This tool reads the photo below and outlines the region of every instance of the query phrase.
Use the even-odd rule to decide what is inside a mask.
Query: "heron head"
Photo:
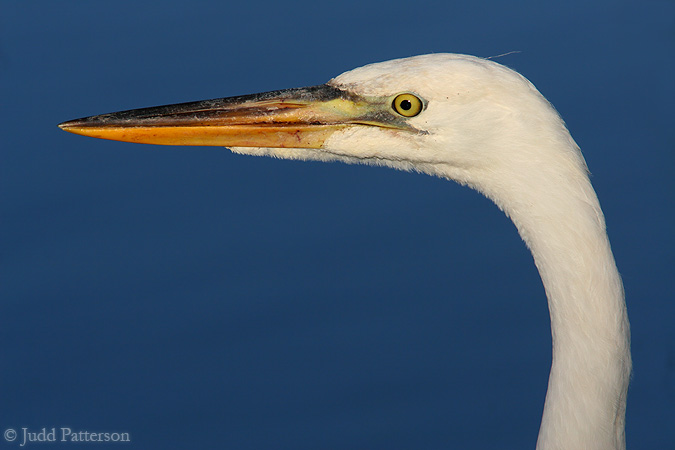
[[[228,147],[238,153],[275,156],[281,158],[375,164],[410,170],[417,170],[470,183],[475,172],[494,170],[529,156],[502,151],[517,139],[519,148],[525,148],[528,135],[537,122],[551,124],[550,115],[558,117],[548,103],[525,78],[513,71],[491,61],[464,55],[434,54],[371,64],[342,74],[323,85],[226,98],[139,109],[89,117],[63,123],[59,126],[69,132],[101,138],[131,142],[171,145],[204,145]]]

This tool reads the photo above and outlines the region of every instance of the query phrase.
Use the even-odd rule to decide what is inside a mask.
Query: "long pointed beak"
[[[167,145],[199,145],[204,146],[321,148],[325,140],[335,131],[354,125],[367,125],[413,131],[418,131],[390,112],[391,99],[360,97],[330,85],[307,87],[242,96],[139,109],[95,116],[64,122],[58,126],[67,132],[105,139],[139,143]]]

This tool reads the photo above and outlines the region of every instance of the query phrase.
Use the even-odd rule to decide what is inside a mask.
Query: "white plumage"
[[[604,216],[590,182],[583,157],[556,111],[528,80],[517,73],[492,61],[463,55],[434,54],[368,65],[343,74],[330,81],[332,85],[363,95],[393,95],[399,92],[414,92],[428,102],[427,110],[408,121],[423,133],[410,135],[383,128],[355,127],[334,133],[319,150],[232,148],[236,152],[274,155],[284,157],[377,164],[449,178],[478,190],[494,201],[514,222],[533,255],[546,289],[550,309],[553,341],[553,360],[543,417],[537,445],[537,449],[625,449],[624,422],[627,389],[631,368],[629,348],[629,328],[622,286],[605,230]]]
[[[62,124],[68,131],[112,139],[168,144],[228,145],[234,152],[287,158],[383,165],[447,178],[472,187],[494,201],[513,221],[530,250],[545,286],[551,318],[553,358],[537,449],[625,449],[624,424],[627,388],[631,370],[629,327],[622,286],[605,230],[604,216],[588,177],[585,161],[558,114],[530,82],[514,71],[489,60],[463,55],[433,54],[368,65],[339,75],[323,87],[324,97],[308,100],[307,93],[281,91],[279,96],[244,97],[98,116]],[[402,118],[392,111],[391,99],[402,93],[414,94],[425,105],[417,114]],[[158,129],[179,122],[183,124],[159,139]],[[213,122],[228,136],[214,135]],[[198,133],[210,133],[208,139],[197,140]],[[246,130],[256,130],[245,138],[241,137]],[[150,137],[138,130],[151,129]],[[191,113],[176,116],[177,109]],[[261,141],[265,147],[253,147]]]

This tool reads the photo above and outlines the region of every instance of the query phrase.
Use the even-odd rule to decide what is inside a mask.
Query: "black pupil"
[[[408,109],[409,111],[412,107],[412,105],[410,101],[408,100],[402,100],[400,103],[400,108],[407,111]]]

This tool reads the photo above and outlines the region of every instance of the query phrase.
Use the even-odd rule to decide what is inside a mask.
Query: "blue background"
[[[371,62],[432,52],[468,53],[487,57],[520,50],[497,60],[525,74],[558,109],[584,153],[607,218],[609,234],[626,289],[633,336],[634,377],[629,392],[627,435],[629,448],[670,449],[675,439],[675,306],[673,302],[675,5],[672,1],[524,2],[204,2],[139,0],[107,2],[3,2],[0,17],[0,358],[0,429],[70,427],[75,430],[130,432],[133,443],[110,448],[341,449],[534,448],[547,384],[551,346],[545,295],[531,257],[508,219],[481,195],[448,181],[381,168],[273,160],[235,155],[224,149],[156,147],[95,140],[66,134],[55,126],[65,120],[124,109],[319,84],[344,71]],[[0,448],[19,447],[1,440]]]

